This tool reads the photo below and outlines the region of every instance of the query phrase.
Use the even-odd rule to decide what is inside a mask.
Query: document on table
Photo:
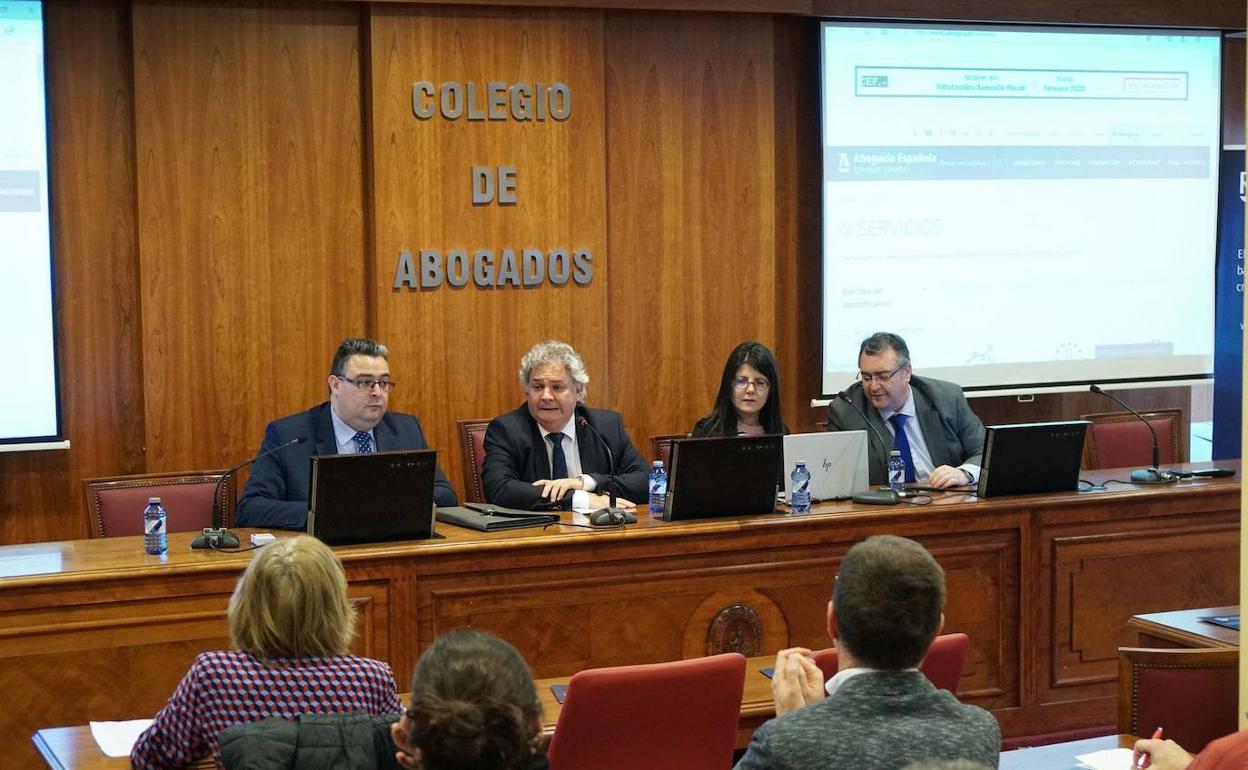
[[[1076,758],[1080,765],[1091,770],[1129,770],[1132,766],[1133,750],[1128,748],[1117,748],[1099,751],[1077,756]]]
[[[90,729],[93,737],[102,752],[108,757],[128,757],[134,744],[141,733],[152,723],[153,719],[135,719],[126,721],[90,722]]]

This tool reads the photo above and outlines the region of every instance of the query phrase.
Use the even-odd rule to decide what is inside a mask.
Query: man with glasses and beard
[[[310,457],[314,455],[346,454],[423,449],[428,448],[419,420],[413,415],[387,411],[389,393],[397,386],[389,371],[387,347],[375,341],[363,338],[344,339],[333,358],[328,378],[329,400],[306,411],[276,420],[268,425],[259,451],[263,452],[301,437],[304,441],[255,461],[237,508],[236,526],[304,530],[307,522]],[[439,467],[435,471],[434,501],[439,506],[456,506],[457,496]]]
[[[845,392],[856,409],[839,399],[834,399],[828,409],[828,430],[866,430],[868,434],[870,484],[887,483],[886,463],[890,452],[895,449],[901,452],[907,482],[920,482],[930,487],[943,488],[978,483],[985,429],[980,419],[972,412],[960,386],[954,383],[913,375],[908,348],[904,340],[896,334],[879,332],[865,339],[860,345],[858,381]],[[864,413],[874,428],[874,433],[863,420]],[[888,444],[881,446],[877,434]]]

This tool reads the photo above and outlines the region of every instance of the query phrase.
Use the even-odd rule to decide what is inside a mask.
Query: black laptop
[[[1070,491],[1078,489],[1079,471],[1088,421],[1068,421],[987,426],[978,489],[978,497]]]
[[[328,544],[337,545],[434,538],[434,517],[433,496],[437,451],[427,449],[343,455],[318,455],[311,458],[309,509],[306,532]]]
[[[670,469],[664,513],[655,517],[671,521],[718,517],[769,514],[775,511],[776,492],[783,464],[783,437],[778,435],[678,439],[673,441],[670,458]]]

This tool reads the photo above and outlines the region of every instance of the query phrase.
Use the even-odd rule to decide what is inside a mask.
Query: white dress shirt
[[[338,454],[354,454],[359,452],[354,437],[357,431],[348,425],[339,417],[331,406],[331,419],[333,426]],[[375,435],[373,430],[366,431],[372,440],[373,452],[378,451]]]
[[[562,437],[564,452],[569,478],[580,478],[583,484],[583,490],[574,490],[572,504],[573,509],[585,510],[589,508],[589,493],[596,489],[596,483],[592,476],[582,473],[579,449],[575,428],[575,413],[567,422],[559,433]],[[545,445],[548,462],[553,471],[553,444],[547,437],[552,433],[539,424],[538,427]]]

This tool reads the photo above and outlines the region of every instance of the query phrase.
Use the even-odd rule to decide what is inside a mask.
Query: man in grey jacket
[[[981,420],[972,412],[960,386],[950,382],[913,375],[908,347],[899,335],[880,331],[865,339],[860,345],[858,381],[828,406],[828,430],[864,430],[868,432],[870,484],[885,484],[887,458],[893,449],[900,451],[906,468],[905,480],[939,488],[977,483],[985,431]]]
[[[827,610],[827,629],[838,650],[838,673],[825,683],[807,648],[782,649],[777,658],[772,685],[777,717],[759,728],[736,770],[795,770],[820,767],[865,770],[898,770],[915,761],[964,759],[997,767],[1001,731],[994,717],[982,708],[961,704],[951,692],[936,689],[917,668],[943,624],[944,572],[921,544],[895,536],[875,536],[853,546],[843,560]]]

